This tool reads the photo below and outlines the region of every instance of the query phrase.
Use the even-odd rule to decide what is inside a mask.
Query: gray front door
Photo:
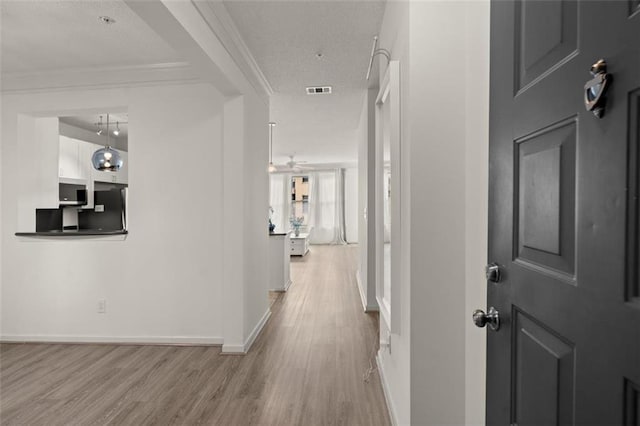
[[[488,330],[487,375],[487,423],[499,425],[608,424],[640,425],[640,311],[639,248],[640,210],[638,205],[640,149],[640,1],[516,1],[494,0],[491,6],[491,66],[489,260],[501,266],[501,281],[488,283],[488,305],[498,310],[502,326],[496,331]],[[599,118],[585,108],[585,83],[593,78],[589,69],[598,59],[605,59],[611,78],[603,117]]]

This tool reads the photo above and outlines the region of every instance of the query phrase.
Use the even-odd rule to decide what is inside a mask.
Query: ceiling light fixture
[[[116,126],[117,126],[115,130],[113,131],[113,135],[115,136],[119,136],[120,132],[119,126],[119,122],[117,120]]]
[[[106,25],[116,24],[116,20],[108,16],[99,16],[98,19],[100,22]]]
[[[110,146],[109,119],[109,114],[107,114],[106,133],[106,144],[104,148],[96,150],[92,156],[92,163],[94,168],[99,171],[114,172],[120,170],[124,163],[122,158],[119,152]]]
[[[277,169],[273,163],[272,159],[273,149],[273,129],[277,123],[273,122],[269,122],[270,133],[269,142],[269,160],[268,173],[272,173],[277,171]]]

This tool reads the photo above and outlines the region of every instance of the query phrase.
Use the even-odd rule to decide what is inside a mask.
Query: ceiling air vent
[[[332,90],[331,86],[326,86],[322,87],[307,87],[306,89],[306,93],[310,95],[312,95],[331,94]]]

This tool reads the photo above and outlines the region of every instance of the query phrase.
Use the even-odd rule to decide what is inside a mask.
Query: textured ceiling
[[[297,93],[304,94],[305,86],[333,85],[335,93],[354,88],[366,88],[365,76],[373,37],[379,30],[384,10],[384,2],[364,1],[343,2],[339,1],[282,1],[225,1],[226,7],[257,62],[271,84],[275,92],[291,94]],[[323,56],[319,59],[315,56],[319,51]]]
[[[287,162],[287,155],[296,152],[298,159],[316,163],[354,161],[357,157],[355,134],[367,84],[365,78],[373,38],[380,29],[385,3],[381,1],[288,1],[284,2],[229,0],[224,3],[241,35],[275,92],[271,100],[271,120],[278,123],[274,136],[274,162],[281,163]],[[333,86],[333,95],[305,95],[305,86]]]
[[[287,156],[295,154],[296,160],[305,161],[312,163],[336,163],[357,161],[356,129],[364,99],[362,91],[353,90],[339,95],[301,97],[296,95],[274,94],[271,99],[271,118],[277,123],[273,135],[273,158],[275,164],[284,164],[289,160]]]
[[[1,56],[2,72],[35,72],[51,70],[104,67],[133,66],[181,61],[179,55],[169,46],[120,0],[0,0],[1,24]],[[114,18],[117,23],[110,25],[104,25],[97,18],[104,15]]]

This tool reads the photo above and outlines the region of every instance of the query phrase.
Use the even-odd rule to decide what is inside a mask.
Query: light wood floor
[[[313,246],[311,253],[302,259],[292,258],[292,285],[287,293],[280,294],[272,305],[272,317],[247,356],[222,356],[219,347],[130,346],[106,345],[0,344],[0,421],[3,425],[24,424],[57,425],[121,424],[292,425],[386,425],[390,424],[377,370],[366,383],[363,377],[377,348],[377,317],[363,313],[354,277],[358,248],[338,246]]]

